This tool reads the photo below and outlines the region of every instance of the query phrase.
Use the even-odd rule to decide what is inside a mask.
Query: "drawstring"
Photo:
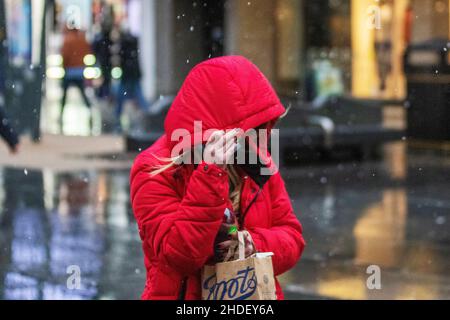
[[[247,214],[252,205],[255,203],[259,196],[262,191],[262,187],[259,187],[259,189],[257,193],[250,203],[249,204],[243,213],[240,215],[239,220],[239,227],[242,228],[244,223],[245,217]]]

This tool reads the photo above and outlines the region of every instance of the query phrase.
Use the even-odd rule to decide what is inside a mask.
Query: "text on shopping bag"
[[[216,274],[214,274],[204,280],[202,285],[204,290],[208,290],[209,294],[206,300],[245,300],[254,295],[258,285],[255,270],[253,267],[248,266],[244,269],[236,271],[236,277],[231,278],[226,280],[217,282]]]

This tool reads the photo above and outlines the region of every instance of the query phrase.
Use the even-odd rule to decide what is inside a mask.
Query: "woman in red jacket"
[[[236,143],[226,144],[240,129],[244,131],[256,128],[270,128],[286,112],[271,85],[257,67],[243,57],[234,56],[208,60],[195,67],[190,73],[170,109],[165,122],[165,134],[150,148],[137,156],[131,172],[131,200],[143,245],[147,275],[143,299],[171,300],[176,299],[201,300],[200,274],[204,265],[227,252],[230,241],[218,240],[229,227],[224,221],[224,213],[237,212],[240,229],[247,231],[247,255],[257,252],[274,252],[273,263],[275,277],[294,267],[301,255],[305,245],[301,225],[295,215],[281,176],[277,173],[262,180],[240,166],[227,164],[235,153]],[[194,150],[195,142],[189,137],[196,136],[195,121],[202,121],[203,130],[217,130],[211,135],[200,139],[212,156],[198,164],[179,164],[180,157],[173,157],[173,149],[180,146],[179,137]],[[285,298],[277,280],[277,299]]]

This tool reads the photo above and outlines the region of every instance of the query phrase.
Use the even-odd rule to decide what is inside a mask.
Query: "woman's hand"
[[[218,252],[220,253],[219,257],[218,257],[220,261],[223,261],[228,253],[229,248],[237,242],[238,242],[238,233],[236,232],[230,235],[230,240],[227,240],[218,244],[217,247]],[[244,232],[245,248],[245,257],[247,258],[251,256],[256,253],[256,249],[253,242],[251,238],[247,232]],[[222,225],[220,230],[230,230],[231,225],[224,223]]]
[[[209,164],[213,164],[217,165],[223,169],[225,169],[228,164],[232,164],[234,159],[235,152],[237,148],[237,142],[236,138],[240,132],[240,129],[235,129],[226,133],[223,131],[217,131],[212,134],[207,143],[205,147],[204,154],[204,161]]]

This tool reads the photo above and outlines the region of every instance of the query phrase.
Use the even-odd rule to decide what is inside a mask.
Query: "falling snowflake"
[[[444,216],[441,216],[437,217],[435,221],[437,225],[444,225],[446,222],[446,218]]]

